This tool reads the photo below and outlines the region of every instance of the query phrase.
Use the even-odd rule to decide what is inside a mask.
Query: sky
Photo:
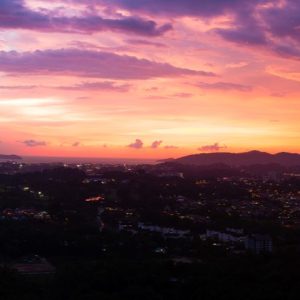
[[[193,153],[226,151],[235,152],[258,150],[274,153],[283,151],[300,152],[300,0],[88,0],[0,0],[0,153],[26,155],[92,157],[156,158],[178,157]]]

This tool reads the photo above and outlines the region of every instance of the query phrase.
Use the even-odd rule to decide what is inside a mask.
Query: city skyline
[[[299,28],[300,0],[258,1],[194,1],[143,0],[139,1],[103,0],[88,1],[2,0],[0,4],[0,153],[14,153],[22,155],[93,157],[156,158],[178,157],[197,152],[242,152],[255,149],[274,153],[283,151],[300,152],[299,138],[300,132],[299,110],[300,52]]]

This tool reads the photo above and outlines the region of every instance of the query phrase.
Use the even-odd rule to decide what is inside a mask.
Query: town
[[[230,262],[241,273],[246,272],[250,262],[253,268],[271,268],[279,259],[287,270],[295,268],[292,262],[283,263],[287,259],[291,259],[299,254],[300,212],[300,178],[296,169],[286,169],[274,172],[273,168],[253,172],[252,168],[231,168],[224,166],[197,167],[180,165],[168,162],[150,165],[52,164],[26,164],[18,162],[2,162],[0,166],[0,233],[2,244],[0,252],[1,276],[10,272],[12,280],[40,285],[35,278],[48,277],[47,281],[40,286],[40,291],[52,289],[59,294],[62,288],[58,282],[60,278],[68,277],[70,281],[68,289],[72,287],[72,280],[79,280],[81,267],[89,274],[89,279],[94,281],[101,264],[102,277],[112,273],[112,268],[120,268],[119,285],[126,285],[126,277],[122,272],[126,272],[133,282],[139,280],[139,265],[149,269],[143,276],[158,272],[161,281],[168,284],[165,293],[179,293],[186,293],[186,287],[196,285],[194,281],[205,270],[212,270],[218,265],[231,272]],[[150,288],[154,296],[157,282],[139,284],[139,289]],[[79,296],[90,282],[79,284],[75,294]],[[21,292],[37,298],[27,287]],[[124,287],[117,296],[124,295],[128,292]],[[113,289],[102,293],[110,297]],[[212,281],[205,283],[209,286],[215,285]],[[265,287],[275,283],[270,280]],[[213,276],[221,276],[218,270]],[[190,276],[196,272],[195,278]]]

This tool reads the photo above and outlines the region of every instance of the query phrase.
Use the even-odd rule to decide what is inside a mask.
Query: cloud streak
[[[99,91],[109,91],[122,92],[126,92],[130,89],[131,85],[127,84],[118,84],[114,82],[109,81],[105,81],[103,82],[84,82],[77,84],[69,86],[61,86],[57,87],[58,89],[69,90],[76,90]]]
[[[19,74],[40,75],[65,75],[87,77],[117,79],[148,79],[158,77],[176,77],[186,75],[213,76],[216,74],[209,72],[192,70],[184,68],[179,68],[166,63],[161,63],[152,61],[145,59],[139,59],[133,56],[125,55],[119,55],[107,52],[82,50],[72,49],[39,50],[32,52],[0,51],[0,71],[15,75]]]
[[[200,88],[210,90],[214,90],[229,91],[233,90],[243,92],[248,92],[252,90],[252,88],[251,86],[233,83],[228,82],[224,82],[208,83],[201,82],[197,84]]]

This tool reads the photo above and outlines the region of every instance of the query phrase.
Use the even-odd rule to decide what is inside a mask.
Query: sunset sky
[[[193,153],[223,151],[238,152],[256,149],[273,153],[283,151],[300,152],[300,0],[77,0],[0,0],[0,153],[8,154],[58,156],[157,158],[177,157]]]

